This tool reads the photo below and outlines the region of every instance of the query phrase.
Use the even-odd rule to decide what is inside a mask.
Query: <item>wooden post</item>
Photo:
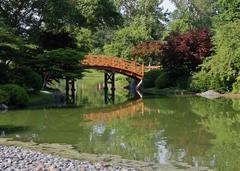
[[[106,104],[110,103],[114,103],[115,101],[115,73],[113,72],[108,72],[106,71],[104,75],[104,81],[105,101]],[[110,83],[111,87],[110,90],[111,90],[109,94],[109,90],[108,86]]]
[[[71,81],[71,96],[72,104],[75,104],[75,93],[76,89],[75,88],[75,81],[73,78]]]
[[[75,86],[75,80],[73,79],[69,79],[67,76],[66,81],[66,100],[67,104],[75,104],[75,89],[76,91]],[[71,86],[71,90],[70,88]]]
[[[65,87],[66,93],[66,101],[68,104],[69,100],[69,79],[70,78],[66,77],[66,89]]]

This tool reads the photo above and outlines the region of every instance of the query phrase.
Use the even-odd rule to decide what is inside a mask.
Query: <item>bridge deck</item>
[[[134,61],[131,61],[120,58],[114,57],[105,56],[101,55],[93,55],[89,54],[91,55],[87,55],[85,59],[80,62],[83,67],[90,68],[105,70],[107,70],[120,73],[131,77],[137,78],[141,80],[142,80],[144,76],[144,65],[138,63]]]

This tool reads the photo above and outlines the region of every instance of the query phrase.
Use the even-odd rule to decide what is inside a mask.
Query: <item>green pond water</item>
[[[37,109],[17,110],[0,113],[0,137],[9,138],[9,137],[19,141],[31,141],[39,143],[48,143],[71,144],[80,152],[84,152],[98,154],[113,154],[122,156],[123,158],[136,160],[151,161],[162,164],[168,164],[174,161],[187,163],[195,167],[206,166],[210,168],[223,171],[231,171],[240,170],[240,101],[223,99],[213,100],[192,96],[184,97],[165,97],[145,98],[136,101],[132,100],[127,100],[127,93],[122,90],[118,90],[115,105],[104,105],[103,92],[100,90],[89,90],[93,94],[87,97],[88,94],[84,87],[82,91],[78,91],[79,101],[82,101],[80,107],[75,108],[55,109]]]

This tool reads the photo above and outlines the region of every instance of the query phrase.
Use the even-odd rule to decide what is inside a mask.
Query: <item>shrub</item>
[[[160,89],[169,87],[177,85],[176,84],[176,74],[172,72],[168,71],[164,71],[166,72],[161,72],[161,73],[157,78],[155,81],[155,84],[156,88]]]
[[[29,97],[25,89],[17,85],[13,84],[8,84],[1,86],[1,89],[7,93],[9,98],[8,104],[13,105],[26,105],[28,103],[29,99]]]
[[[155,87],[155,81],[159,75],[164,71],[161,70],[152,70],[150,71],[145,73],[144,79],[143,80],[143,84],[144,88],[150,88]]]
[[[0,104],[7,104],[9,101],[9,97],[7,92],[1,89],[0,90]]]
[[[189,87],[191,91],[200,92],[202,92],[208,90],[209,88],[210,83],[208,78],[206,74],[202,72],[200,72],[195,74],[191,77],[190,82],[190,83]]]
[[[42,86],[42,78],[38,73],[34,72],[31,68],[27,67],[23,67],[21,68],[16,70],[17,79],[15,83],[22,86],[26,88],[33,88],[35,92],[36,91],[40,90]]]
[[[189,89],[196,92],[201,92],[209,90],[213,90],[221,92],[227,91],[227,87],[222,83],[224,82],[220,81],[219,77],[214,76],[211,74],[204,71],[200,71],[200,72],[194,74],[191,79]]]
[[[187,89],[189,86],[189,81],[190,83],[189,79],[189,75],[182,75],[184,76],[179,76],[181,77],[177,78],[176,82],[176,86],[180,89]]]
[[[237,79],[235,83],[233,84],[233,88],[232,92],[235,93],[240,93],[240,77],[237,77]]]

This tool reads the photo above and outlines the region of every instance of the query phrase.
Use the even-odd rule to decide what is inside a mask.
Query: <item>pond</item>
[[[86,91],[79,92],[80,99],[85,98],[85,105],[80,103],[80,107],[60,109],[34,109],[9,111],[5,113],[0,113],[0,136],[6,138],[13,138],[19,141],[31,141],[39,143],[49,143],[70,144],[80,152],[99,154],[110,154],[119,155],[127,159],[149,161],[164,164],[179,162],[187,163],[195,167],[205,166],[212,169],[228,171],[238,170],[240,165],[240,101],[223,99],[211,100],[193,96],[181,97],[165,97],[145,98],[138,100],[127,100],[126,94],[122,97],[117,97],[117,104],[113,105],[105,105],[102,95],[103,92],[100,89],[98,93],[93,92],[94,95],[85,97]],[[124,90],[118,90],[120,93]]]

